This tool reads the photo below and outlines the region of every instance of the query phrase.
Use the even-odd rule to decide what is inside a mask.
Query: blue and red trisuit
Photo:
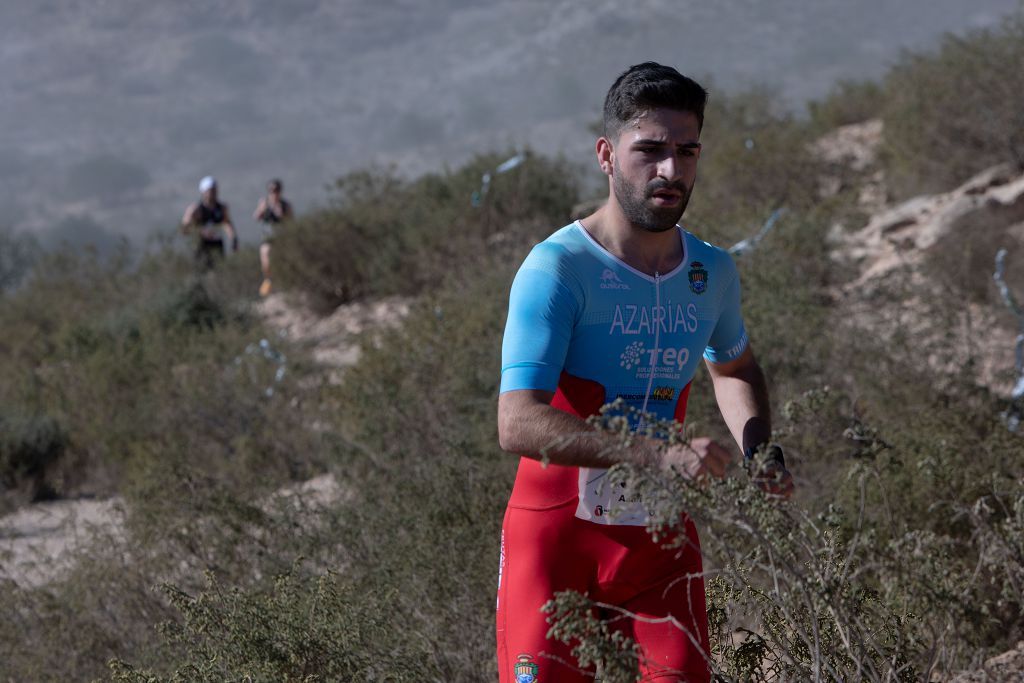
[[[555,393],[551,406],[582,418],[597,414],[602,406],[618,398],[643,413],[683,422],[690,383],[702,357],[717,364],[739,358],[748,342],[740,311],[740,285],[731,256],[678,227],[684,258],[673,271],[652,276],[636,270],[605,250],[578,221],[562,228],[532,249],[513,281],[502,352],[501,392],[535,389]],[[540,607],[558,591],[574,590],[640,617],[615,619],[613,623],[641,646],[643,680],[710,680],[705,596],[698,536],[691,520],[684,520],[688,541],[670,550],[653,541],[645,528],[648,513],[637,496],[607,483],[607,470],[560,466],[522,457],[503,523],[497,611],[497,650],[501,683],[571,683],[593,679],[575,665],[568,646],[546,638],[549,625]]]

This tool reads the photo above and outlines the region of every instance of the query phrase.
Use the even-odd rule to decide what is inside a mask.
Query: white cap
[[[199,185],[199,191],[202,193],[207,191],[217,185],[215,178],[211,176],[205,176],[200,180]]]

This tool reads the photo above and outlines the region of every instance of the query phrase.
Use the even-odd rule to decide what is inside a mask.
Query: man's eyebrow
[[[641,139],[635,140],[631,143],[634,146],[664,146],[668,144],[665,140],[655,139]],[[681,147],[689,149],[698,149],[702,146],[700,142],[695,141],[691,141],[682,144]]]

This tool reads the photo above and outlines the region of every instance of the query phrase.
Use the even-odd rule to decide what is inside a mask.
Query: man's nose
[[[680,165],[674,155],[669,154],[659,161],[657,169],[658,176],[670,181],[675,180],[680,169]]]

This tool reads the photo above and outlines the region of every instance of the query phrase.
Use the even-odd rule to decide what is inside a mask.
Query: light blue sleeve
[[[572,284],[557,273],[557,267],[547,267],[542,263],[532,264],[529,257],[516,275],[511,288],[509,310],[502,346],[501,392],[526,389],[555,391],[564,365],[580,303],[572,290]]]
[[[730,259],[727,255],[732,266],[733,277],[722,296],[719,308],[719,317],[705,350],[704,357],[712,363],[724,363],[734,360],[740,356],[747,347],[749,342],[742,317],[740,304],[741,300],[739,278]]]

